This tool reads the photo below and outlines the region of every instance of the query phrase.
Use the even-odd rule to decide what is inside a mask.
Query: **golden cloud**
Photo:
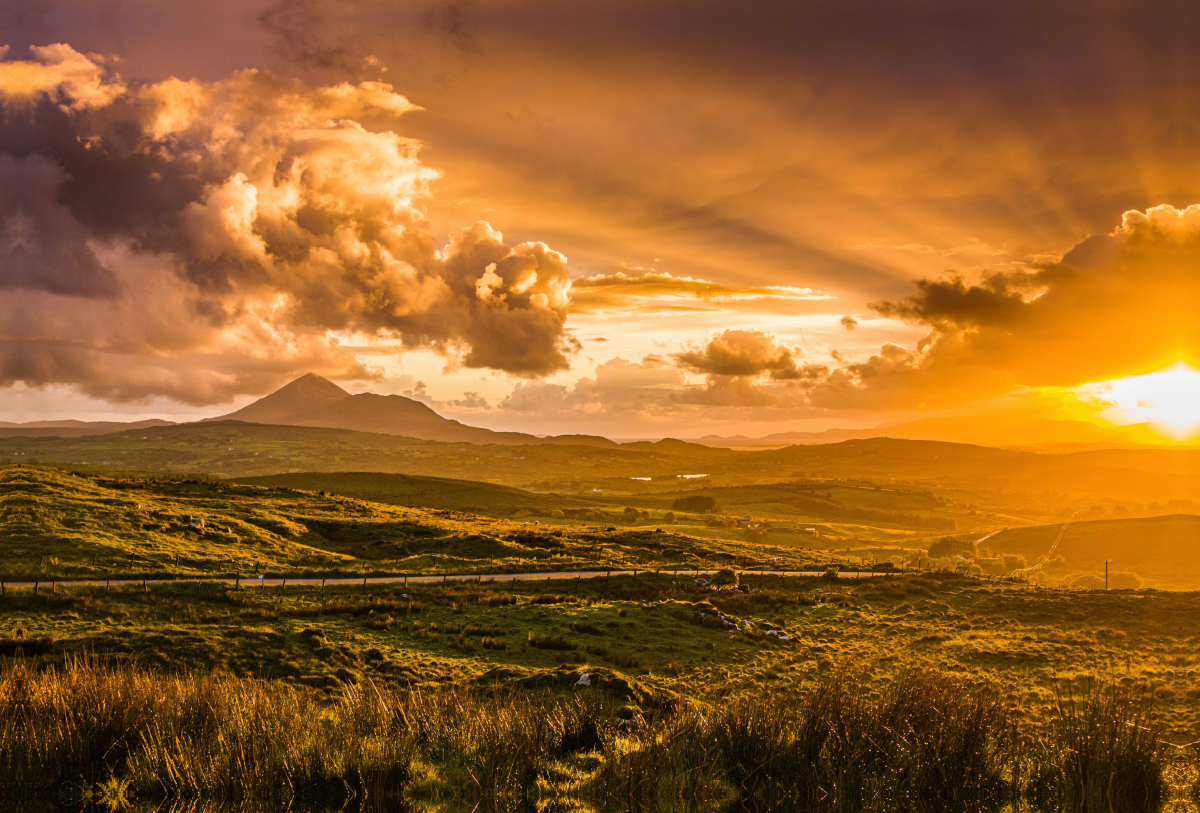
[[[739,286],[716,283],[707,280],[642,269],[624,267],[611,273],[579,278],[572,280],[572,312],[582,313],[635,307],[644,312],[648,308],[652,310],[702,309],[709,310],[732,308],[743,310],[749,307],[792,309],[799,303],[818,302],[835,298],[822,291],[805,287],[783,286]]]
[[[1200,358],[1200,324],[1195,317],[1200,301],[1200,204],[1180,209],[1165,205],[1124,214],[1121,225],[1111,233],[1091,236],[1067,251],[1061,259],[983,275],[973,284],[953,272],[938,279],[917,279],[915,294],[871,304],[876,312],[927,329],[925,337],[912,350],[889,345],[865,362],[847,364],[811,390],[812,403],[823,406],[911,407],[919,403],[948,406],[990,398],[1028,387],[1066,387],[1157,370],[1179,360],[1195,364]]]

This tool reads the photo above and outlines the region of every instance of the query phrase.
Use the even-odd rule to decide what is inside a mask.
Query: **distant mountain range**
[[[913,440],[930,440],[991,446],[1061,446],[1066,448],[1143,445],[1162,445],[1168,441],[1148,425],[1106,426],[1086,421],[1035,419],[1006,416],[954,416],[930,418],[890,425],[882,425],[867,429],[832,429],[821,432],[793,432],[777,433],[757,438],[742,436],[724,437],[711,435],[700,438],[694,442],[720,448],[754,448],[833,443],[851,440],[885,437]]]
[[[594,447],[640,449],[650,441],[623,443],[592,435],[537,436],[518,432],[501,432],[471,426],[444,417],[422,402],[399,395],[352,394],[319,375],[308,374],[235,412],[201,421],[240,421],[246,423],[341,429],[446,442],[510,445],[581,445]],[[1085,421],[1049,420],[999,416],[964,416],[931,418],[865,429],[832,429],[821,432],[782,432],[760,437],[709,435],[689,442],[715,448],[762,448],[833,443],[883,437],[1010,447],[1038,447],[1042,450],[1076,451],[1117,446],[1163,446],[1169,441],[1147,425],[1107,426]],[[0,437],[23,436],[76,437],[175,425],[171,421],[152,420],[127,423],[67,421],[0,422]],[[669,439],[658,442],[681,444],[686,441]]]
[[[0,437],[43,437],[47,436],[68,437],[77,437],[112,433],[121,431],[150,428],[177,425],[170,421],[153,419],[133,422],[87,422],[75,420],[41,421],[22,423],[0,422]]]

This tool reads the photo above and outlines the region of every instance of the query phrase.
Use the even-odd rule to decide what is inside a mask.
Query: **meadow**
[[[1189,809],[1200,730],[1200,595],[1149,589],[1091,590],[990,576],[977,564],[929,556],[929,546],[973,551],[980,533],[943,535],[920,528],[825,523],[814,537],[785,524],[808,505],[932,517],[956,503],[934,490],[850,480],[677,488],[622,495],[619,501],[424,476],[318,472],[235,480],[19,464],[0,468],[0,703],[12,703],[0,756],[26,786],[71,788],[70,806],[99,795],[126,806],[239,801],[266,811],[294,804],[385,804],[386,809],[625,810],[992,810],[1007,804],[1049,810]],[[978,546],[1021,539],[1032,557],[1055,524],[1004,530]],[[126,727],[93,722],[100,744],[69,739],[86,734],[80,703],[115,713]],[[576,577],[499,583],[487,573],[565,571]],[[1118,542],[1129,523],[1179,525],[1168,517],[1097,523]],[[19,728],[36,695],[56,722]],[[395,582],[323,585],[321,578],[391,574]],[[1101,740],[1111,749],[1068,776],[1062,770]],[[406,582],[405,575],[478,573],[475,581]],[[892,556],[873,579],[837,579],[837,568],[867,569]],[[171,698],[153,713],[135,703],[139,695]],[[782,577],[767,570],[813,568],[825,576]],[[764,529],[735,522],[742,513],[773,518]],[[33,731],[58,731],[66,741],[30,743]],[[280,721],[310,718],[321,725],[298,729]],[[258,573],[290,580],[264,587]],[[503,761],[483,746],[504,742]]]

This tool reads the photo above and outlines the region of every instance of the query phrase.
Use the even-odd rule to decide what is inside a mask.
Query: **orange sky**
[[[441,5],[376,2],[63,3],[27,3],[1,18],[0,153],[0,418],[215,415],[313,370],[355,389],[413,393],[462,421],[497,428],[635,436],[775,431],[878,424],[932,414],[1011,411],[1061,418],[1096,415],[1114,395],[1102,382],[1197,360],[1195,265],[1200,256],[1200,134],[1200,65],[1189,8],[1088,7],[1005,4],[1003,15],[970,18],[948,4],[844,4],[836,16],[811,3],[639,3],[459,2]],[[1109,417],[1141,419],[1135,407]]]

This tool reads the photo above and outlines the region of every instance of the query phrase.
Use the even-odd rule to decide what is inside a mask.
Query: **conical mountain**
[[[311,373],[295,380],[276,391],[233,413],[212,420],[236,420],[250,423],[271,424],[295,424],[298,419],[351,397],[349,393],[327,379]]]

